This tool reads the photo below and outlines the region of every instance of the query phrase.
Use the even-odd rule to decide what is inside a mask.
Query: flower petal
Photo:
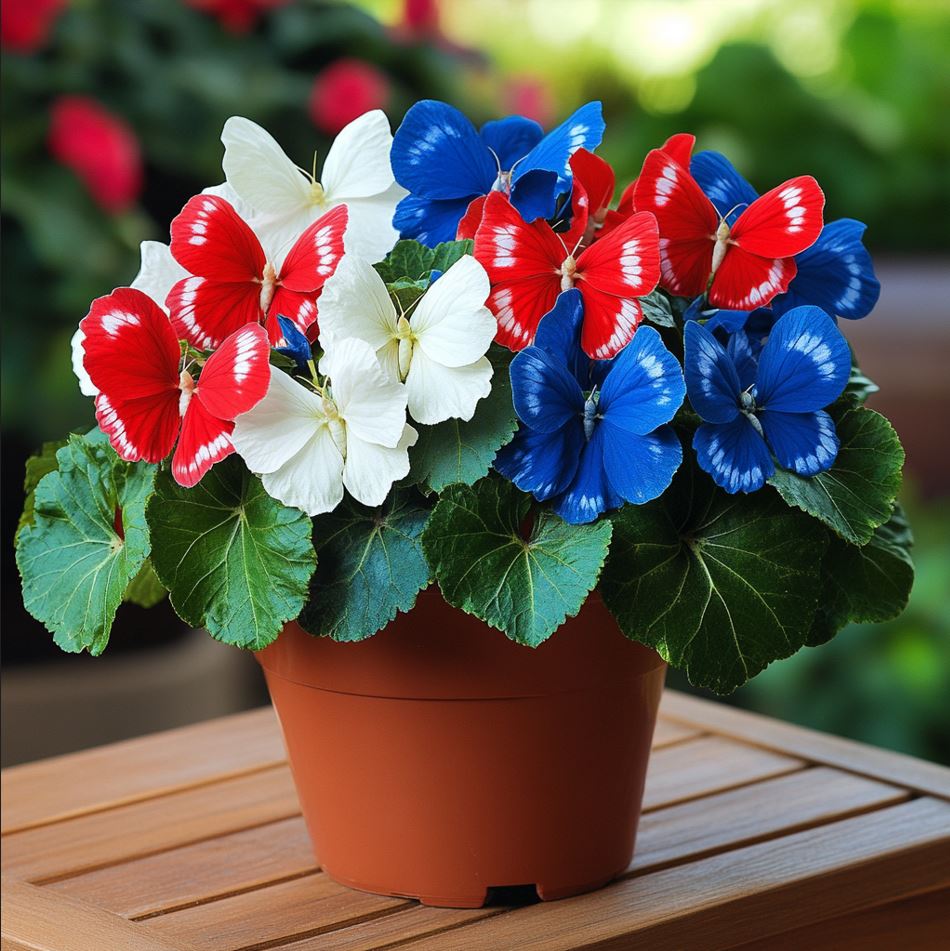
[[[603,426],[597,426],[588,442],[583,446],[575,475],[568,489],[554,501],[553,510],[570,524],[580,524],[594,521],[601,512],[621,506],[623,499],[614,491],[605,473],[604,456],[605,431]]]
[[[419,433],[411,426],[406,424],[396,446],[389,448],[357,438],[349,430],[347,438],[347,452],[343,474],[343,482],[347,490],[357,501],[369,506],[379,506],[384,502],[394,482],[405,477],[410,469],[408,449],[416,443]]]
[[[563,427],[550,433],[540,433],[523,426],[519,429],[512,442],[500,449],[494,462],[494,468],[523,491],[532,493],[538,501],[544,501],[564,491],[573,480],[585,442],[581,420],[573,420]]]
[[[700,426],[694,435],[693,444],[700,467],[711,475],[716,484],[731,494],[742,492],[748,493],[761,489],[774,472],[774,464],[764,440],[745,416],[740,415],[733,421],[720,425],[706,423]]]
[[[393,222],[396,207],[407,193],[400,185],[395,184],[378,195],[365,198],[349,198],[345,203],[349,211],[349,221],[344,238],[346,253],[360,256],[372,263],[382,260],[392,249],[399,237],[399,233]]]
[[[384,112],[377,109],[365,113],[346,125],[337,135],[326,157],[321,175],[323,188],[333,202],[345,202],[349,199],[362,198],[378,195],[392,186],[395,181],[390,161],[392,137],[389,121]]]
[[[331,348],[333,341],[353,336],[364,341],[375,351],[391,343],[397,332],[397,313],[382,278],[371,265],[357,257],[345,255],[336,272],[327,282],[319,301],[319,315],[321,338]]]
[[[266,394],[250,411],[237,417],[232,437],[236,450],[254,473],[275,473],[304,446],[325,423],[325,414],[319,397],[278,369],[270,367],[270,384]]]
[[[608,418],[600,424],[604,430],[604,465],[610,485],[628,502],[642,504],[658,497],[666,490],[682,461],[682,446],[672,426],[663,426],[646,435],[639,435],[614,425]]]
[[[567,368],[548,352],[536,347],[528,347],[513,358],[510,368],[514,408],[520,420],[538,432],[552,432],[563,427],[570,419],[584,416],[584,395],[577,381]]]
[[[468,366],[460,367],[446,367],[429,358],[423,350],[415,348],[406,382],[409,415],[416,421],[426,425],[432,425],[451,418],[467,421],[472,418],[478,401],[489,395],[491,388],[492,366],[489,360],[484,356]]]
[[[190,275],[174,258],[169,245],[155,241],[142,241],[140,245],[141,264],[139,272],[129,286],[142,291],[150,297],[167,313],[166,299],[173,286],[179,281]]]
[[[100,390],[93,383],[83,364],[84,356],[84,344],[85,336],[81,328],[77,328],[71,339],[71,357],[72,369],[79,383],[80,391],[84,396],[97,396]]]
[[[462,367],[473,363],[486,353],[497,331],[495,318],[485,305],[490,289],[488,276],[481,264],[469,255],[465,255],[454,264],[428,289],[418,304],[410,322],[413,333],[418,339],[418,345],[430,359],[447,367]]]
[[[768,444],[781,466],[803,476],[812,476],[829,468],[835,462],[840,444],[832,418],[824,411],[808,413],[788,413],[776,411],[764,411],[759,416]]]
[[[333,439],[328,427],[323,423],[300,449],[277,470],[262,475],[262,483],[269,495],[286,505],[296,507],[311,516],[333,511],[343,498],[343,457]]]

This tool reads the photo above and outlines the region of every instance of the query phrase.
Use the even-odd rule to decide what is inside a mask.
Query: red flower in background
[[[527,117],[546,127],[551,125],[556,112],[550,89],[543,80],[528,76],[512,78],[506,85],[504,92],[506,112]]]
[[[340,59],[325,68],[315,79],[309,99],[309,114],[315,125],[327,134],[334,135],[359,116],[368,111],[385,107],[389,99],[390,85],[387,76],[369,63],[353,59]]]
[[[0,44],[6,49],[22,53],[33,53],[46,44],[54,22],[66,5],[66,0],[3,0],[0,10]]]
[[[225,27],[235,33],[243,33],[249,31],[256,23],[259,17],[265,10],[288,4],[289,0],[186,0],[187,5],[216,16]]]
[[[439,31],[439,13],[437,0],[404,0],[401,27],[417,36],[436,35]]]
[[[122,120],[109,112],[95,100],[80,96],[62,96],[53,105],[48,143],[51,153],[60,162],[73,170],[84,183],[94,198],[105,210],[114,213],[124,211],[137,200],[142,186],[142,161],[138,142],[131,128]]]

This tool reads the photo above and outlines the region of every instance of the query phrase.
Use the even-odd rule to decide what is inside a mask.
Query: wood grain
[[[114,808],[106,812],[95,812],[56,824],[41,826],[5,836],[2,860],[4,872],[34,882],[72,874],[281,819],[296,815],[299,809],[289,770],[281,766],[240,777]]]
[[[71,897],[52,894],[41,888],[21,882],[4,879],[2,886],[3,928],[3,948],[12,951],[128,951],[188,951],[187,945],[168,942],[156,935],[151,935],[124,919]]]
[[[646,811],[714,792],[805,768],[804,761],[714,736],[705,736],[658,750],[650,757],[643,804]]]
[[[799,927],[805,915],[812,923],[839,917],[920,891],[924,879],[935,883],[932,887],[950,882],[950,806],[936,799],[919,799],[907,803],[641,877],[624,880],[590,895],[525,908],[466,926],[462,946],[468,951],[511,948],[551,951],[619,951],[635,946],[657,951],[716,951]],[[447,947],[439,936],[407,944],[415,951]]]
[[[3,770],[0,786],[3,803],[2,834],[201,784],[266,768],[286,759],[272,707],[263,708],[186,727]]]
[[[735,738],[744,742],[785,752],[889,782],[935,797],[950,799],[950,769],[940,765],[794,725],[718,703],[713,703],[668,690],[663,695],[660,712],[661,717],[678,721],[695,728]]]

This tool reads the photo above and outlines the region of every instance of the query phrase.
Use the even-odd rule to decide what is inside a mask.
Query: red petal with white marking
[[[282,347],[286,345],[277,317],[281,316],[289,318],[303,334],[310,336],[310,331],[314,329],[318,313],[317,304],[322,289],[308,293],[301,293],[290,291],[278,286],[275,291],[265,324],[268,333],[271,347]],[[317,327],[311,339],[315,340],[318,333]]]
[[[802,252],[817,240],[823,225],[824,196],[816,180],[810,176],[799,176],[785,182],[756,199],[737,219],[731,229],[730,238],[748,252],[768,258],[787,258]]]
[[[541,276],[534,278],[502,283],[493,287],[486,304],[497,318],[498,330],[495,339],[498,343],[513,350],[520,350],[532,343],[540,320],[554,305],[560,290],[560,281],[558,277]]]
[[[583,292],[588,285],[606,293],[625,298],[645,296],[655,288],[660,276],[659,239],[657,221],[650,213],[637,213],[601,240],[593,244],[580,255],[577,262],[576,279]]]
[[[793,258],[769,259],[752,254],[738,246],[730,246],[715,276],[708,295],[710,304],[714,307],[731,310],[750,310],[765,305],[776,295],[785,291],[797,272],[797,268]]]
[[[348,210],[344,204],[336,207],[318,219],[305,230],[285,258],[278,280],[281,286],[289,291],[314,294],[335,271],[344,252],[344,234],[348,220]]]
[[[181,435],[172,461],[171,472],[177,483],[188,489],[197,484],[213,464],[222,460],[235,451],[230,437],[234,426],[233,422],[218,419],[207,411],[200,400],[192,397],[188,405],[182,424]]]
[[[127,461],[142,461],[156,463],[167,457],[174,444],[180,423],[179,406],[180,391],[176,387],[159,393],[125,401],[113,401],[107,394],[100,392],[95,401],[97,422],[120,457]]]
[[[238,415],[248,411],[261,400],[266,393],[270,382],[269,347],[267,332],[259,324],[246,325],[228,337],[221,346],[207,361],[202,369],[192,400],[198,400],[211,415],[224,420],[232,420]]]
[[[484,267],[492,284],[545,277],[556,278],[559,284],[561,266],[568,254],[564,246],[548,224],[542,220],[527,224],[504,196],[497,192],[493,192],[486,197],[482,220],[475,237],[474,256]]]
[[[694,297],[705,291],[712,266],[714,243],[706,238],[702,238],[691,241],[675,240],[661,236],[659,240],[659,248],[662,285],[673,294],[681,296]]]
[[[581,336],[581,347],[587,355],[595,359],[606,359],[615,355],[629,342],[642,319],[642,312],[639,302],[630,298],[622,298],[606,293],[583,283],[581,289],[584,302],[584,317]]]
[[[213,349],[219,346],[226,337],[241,327],[251,323],[257,324],[261,317],[260,297],[262,285],[258,282],[221,282],[194,275],[179,281],[172,289],[166,301],[177,334],[199,349]]]
[[[689,133],[678,133],[668,138],[660,150],[669,156],[684,169],[689,169],[692,151],[695,144],[695,136]]]
[[[465,214],[460,221],[457,229],[456,240],[474,239],[478,228],[481,223],[483,215],[486,196],[480,196],[472,200],[467,209]]]
[[[83,347],[84,351],[83,364],[93,383],[99,390],[107,393],[113,402],[157,395],[178,386],[180,352],[178,339],[167,317],[153,300],[141,291],[129,288],[119,288],[109,295],[93,301],[89,313],[80,324],[84,337]]]
[[[248,282],[261,279],[266,261],[259,240],[251,229],[240,217],[229,202],[217,196],[202,194],[191,198],[171,224],[171,252],[175,259],[192,274],[222,282]]]

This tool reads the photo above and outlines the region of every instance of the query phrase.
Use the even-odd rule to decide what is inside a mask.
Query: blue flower
[[[484,124],[479,133],[460,111],[443,102],[424,100],[412,105],[394,137],[390,158],[396,181],[410,192],[397,207],[393,222],[403,237],[412,238],[430,246],[455,239],[458,226],[472,200],[493,190],[504,191],[526,221],[553,216],[558,197],[571,189],[569,158],[579,147],[593,151],[600,143],[604,129],[600,102],[590,102],[545,136],[538,123],[517,115]]]
[[[778,318],[756,360],[747,332],[734,333],[725,349],[707,328],[692,320],[685,325],[685,383],[692,407],[704,421],[694,435],[693,444],[699,464],[727,493],[750,492],[760,489],[775,471],[772,455],[782,467],[803,476],[811,476],[832,466],[837,455],[839,443],[832,418],[822,410],[840,396],[850,376],[851,362],[849,346],[829,316],[816,307],[801,306]]]
[[[842,219],[826,224],[813,245],[795,257],[797,272],[785,293],[774,298],[770,305],[778,316],[795,307],[809,304],[819,307],[827,313],[849,319],[859,319],[870,313],[878,300],[880,289],[870,256],[862,243],[865,225],[853,219]],[[716,152],[706,151],[695,154],[690,165],[691,174],[730,226],[746,206],[758,197],[757,193],[724,156]]]
[[[291,319],[282,315],[278,315],[277,319],[283,338],[284,346],[275,348],[280,353],[293,359],[299,368],[306,370],[308,363],[312,358],[312,350],[306,335],[302,333]]]
[[[561,293],[554,308],[541,320],[535,343],[516,354],[510,369],[515,409],[522,424],[512,443],[501,450],[494,464],[497,470],[539,501],[551,500],[554,511],[571,524],[592,522],[600,513],[628,502],[641,504],[659,496],[667,488],[682,460],[682,448],[670,422],[683,401],[685,387],[679,362],[665,348],[655,328],[641,326],[627,346],[610,361],[590,361],[579,347],[584,305],[578,290],[574,289]]]

